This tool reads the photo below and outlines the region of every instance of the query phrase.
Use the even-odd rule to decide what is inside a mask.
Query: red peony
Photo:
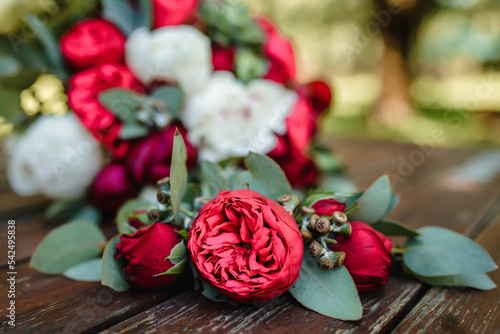
[[[336,199],[326,199],[318,201],[312,205],[312,208],[315,209],[316,213],[317,214],[321,216],[332,216],[335,211],[345,212],[346,204],[335,200]]]
[[[261,27],[267,34],[267,38],[264,45],[264,53],[269,61],[269,71],[264,77],[264,79],[269,79],[281,83],[295,82],[296,70],[295,60],[292,46],[290,42],[285,39],[282,35],[280,35],[269,20],[262,18],[257,21]]]
[[[124,166],[118,163],[111,163],[103,168],[97,175],[92,184],[90,194],[91,203],[103,212],[112,214],[117,211],[122,204],[127,200],[136,196],[139,191],[139,187],[134,183],[130,174]]]
[[[68,63],[74,68],[79,70],[86,69],[99,64],[106,63],[115,63],[122,62],[124,55],[125,36],[111,23],[102,19],[89,19],[80,22],[73,26],[62,38],[60,44],[62,54]]]
[[[171,125],[161,132],[153,134],[132,146],[128,155],[126,158],[128,167],[129,167],[136,182],[141,184],[146,183],[155,184],[159,179],[170,175],[170,168],[174,137],[176,128],[178,128],[183,137],[186,138],[186,131],[180,125]],[[188,160],[187,165],[191,166],[195,164],[197,157],[197,151],[185,138],[185,143],[187,152]]]
[[[268,301],[284,293],[298,279],[303,253],[303,245],[302,238],[295,221],[279,204],[251,190],[242,189],[233,191],[222,191],[219,196],[204,206],[198,214],[190,231],[190,238],[188,246],[194,264],[201,278],[225,296],[242,303],[263,302]]]
[[[172,249],[180,242],[173,227],[162,223],[156,223],[151,226],[142,229],[133,234],[125,235],[120,236],[120,243],[117,243],[117,253],[116,257],[123,257],[127,262],[125,269],[126,274],[133,283],[140,287],[150,289],[157,289],[169,287],[177,280],[177,276],[172,274],[154,276],[166,272],[175,265],[166,257],[170,256]]]
[[[194,17],[196,12],[198,1],[196,0],[153,0],[154,26],[158,27],[176,25],[182,24],[188,21]]]
[[[126,88],[141,92],[143,88],[126,66],[117,64],[101,64],[76,74],[70,79],[68,95],[70,105],[87,129],[117,157],[123,156],[127,153],[128,147],[128,142],[124,141],[119,138],[119,132],[121,128],[121,123],[111,112],[101,105],[98,99],[98,94],[110,88],[117,87]]]
[[[364,291],[375,290],[381,286],[386,284],[388,279],[391,261],[391,252],[392,244],[391,239],[386,237],[381,233],[375,230],[366,223],[355,221],[350,221],[352,228],[352,235],[349,237],[340,234],[336,236],[337,244],[332,246],[332,250],[337,251],[344,251],[346,254],[346,259],[344,265],[351,275],[359,291]]]

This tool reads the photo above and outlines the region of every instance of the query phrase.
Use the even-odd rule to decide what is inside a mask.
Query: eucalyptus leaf
[[[365,192],[358,192],[360,193],[356,193],[349,197],[344,201],[346,205],[346,211],[347,211],[353,208],[353,206],[357,205],[357,202],[359,199],[364,193]]]
[[[266,73],[268,69],[268,65],[266,61],[263,56],[259,55],[252,50],[248,48],[239,48],[236,53],[235,60],[236,69],[235,70],[236,76],[242,81],[246,83],[254,79],[262,76]]]
[[[152,4],[151,0],[139,0],[140,15],[137,16],[137,20],[138,22],[134,25],[137,27],[141,26],[145,27],[149,29],[152,27],[152,16],[153,12],[152,8]]]
[[[187,204],[191,207],[193,206],[194,200],[198,197],[202,196],[201,188],[198,184],[192,183],[188,183],[186,189],[186,191],[183,198],[183,202]]]
[[[162,86],[155,90],[151,93],[151,97],[164,103],[166,108],[166,110],[170,112],[173,118],[178,119],[184,103],[184,95],[182,91],[179,87],[173,86]]]
[[[52,223],[57,224],[67,221],[74,217],[75,213],[79,213],[87,204],[85,199],[80,197],[75,199],[67,199],[56,201],[49,206],[45,213],[45,219]]]
[[[278,197],[284,194],[292,194],[293,192],[292,188],[286,177],[284,172],[276,162],[267,156],[261,154],[250,152],[245,159],[245,165],[249,171],[241,173],[239,178],[240,184],[245,183],[249,183],[249,189],[253,190],[267,197],[276,201]],[[241,184],[239,188],[243,187]]]
[[[186,258],[187,248],[182,240],[177,245],[172,248],[170,255],[165,259],[169,259],[172,263],[177,264],[185,260]]]
[[[129,35],[134,29],[136,20],[134,11],[128,1],[120,0],[102,0],[103,12],[103,17],[114,23],[125,35]]]
[[[202,161],[201,164],[202,191],[202,195],[207,197],[214,198],[218,195],[220,191],[229,189],[228,182],[223,173],[223,171],[217,164],[207,161]]]
[[[128,234],[135,232],[135,228],[133,229],[129,226],[128,220],[129,216],[135,211],[140,209],[144,209],[146,210],[152,207],[152,204],[146,200],[142,199],[131,199],[123,204],[119,209],[116,218],[117,225],[119,233]]]
[[[22,65],[15,57],[8,55],[3,54],[5,55],[0,55],[0,77],[9,76],[13,76],[17,74],[21,69]]]
[[[154,277],[164,275],[182,275],[185,271],[186,265],[188,261],[187,262],[187,258],[184,258],[183,260],[178,263],[177,263],[172,267],[166,271],[162,273],[152,276]]]
[[[79,221],[75,221],[62,225],[55,229],[46,236],[36,248],[30,262],[30,266],[41,272],[51,274],[60,274],[72,267],[78,264],[97,257],[102,253],[106,239],[98,227],[93,222]]]
[[[342,193],[332,192],[322,192],[318,193],[315,193],[311,195],[308,196],[305,200],[303,204],[305,206],[311,206],[318,202],[318,201],[330,199],[334,199],[340,201],[341,201],[339,194],[343,194]]]
[[[186,165],[187,157],[187,153],[183,138],[177,128],[174,136],[173,149],[171,163],[170,182],[171,196],[171,200],[174,217],[179,217],[179,209],[187,187],[188,174]]]
[[[460,234],[444,228],[433,226],[427,226],[417,230],[421,235],[408,240],[406,246],[406,250],[403,256],[403,260],[404,264],[409,270],[418,275],[427,277],[457,275],[458,274],[478,274],[488,272],[498,268],[488,253],[479,245],[470,239]]]
[[[337,319],[350,321],[362,319],[363,309],[357,289],[347,269],[343,266],[327,271],[323,271],[317,267],[317,260],[307,255],[307,249],[303,260],[298,280],[292,285],[289,291],[296,300],[304,306],[318,313]]]
[[[126,123],[136,123],[136,112],[139,108],[142,102],[144,102],[147,97],[139,94],[131,90],[120,88],[110,88],[99,93],[98,96],[99,102],[116,116]]]
[[[148,127],[145,126],[137,122],[129,122],[124,124],[120,130],[119,135],[120,139],[126,140],[144,137],[145,136],[149,133]]]
[[[405,268],[405,271],[412,275],[421,281],[430,285],[452,287],[469,287],[481,290],[491,290],[497,287],[496,285],[487,274],[483,273],[477,274],[461,274],[445,276],[428,277],[420,276],[410,271]]]
[[[203,289],[202,294],[202,295],[207,298],[215,302],[220,302],[229,304],[235,306],[239,305],[238,304],[237,302],[230,299],[224,296],[217,291],[208,284],[202,280],[201,281]]]
[[[101,258],[97,258],[95,259],[89,260],[72,267],[64,271],[63,275],[68,278],[73,280],[80,281],[98,282],[101,281]]]
[[[392,195],[390,181],[388,176],[384,175],[376,180],[363,194],[356,202],[360,208],[349,215],[349,219],[352,220],[362,221],[367,223],[372,224],[380,219],[385,217],[385,215],[389,208],[392,199]]]
[[[385,217],[391,213],[394,208],[398,205],[400,200],[400,196],[396,194],[393,194],[392,193],[390,202],[386,212],[385,211],[384,217]]]
[[[406,236],[411,237],[420,235],[420,233],[408,227],[401,223],[394,220],[386,219],[381,219],[373,224],[372,227],[376,230],[382,233],[387,236]]]
[[[95,207],[90,205],[87,205],[81,209],[77,214],[71,217],[71,220],[82,220],[91,222],[95,224],[99,224],[100,223],[102,218],[101,214]]]
[[[102,259],[101,272],[101,284],[107,286],[116,291],[120,292],[128,290],[130,286],[129,282],[125,279],[125,268],[126,262],[123,257],[117,258],[115,256],[117,252],[116,244],[120,242],[120,235],[117,235],[108,242],[104,251]]]

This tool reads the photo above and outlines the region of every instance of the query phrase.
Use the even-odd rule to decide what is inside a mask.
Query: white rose
[[[277,135],[282,135],[286,133],[286,119],[291,112],[297,99],[297,94],[293,91],[285,89],[283,85],[269,80],[257,79],[246,85],[236,79],[232,73],[218,70],[213,76],[208,86],[200,93],[188,99],[185,110],[182,114],[182,120],[188,131],[188,140],[200,149],[200,158],[212,161],[219,161],[231,157],[244,156],[250,151],[265,154],[271,151],[278,143]]]
[[[7,175],[11,188],[20,195],[27,196],[42,193],[49,197],[59,199],[76,197],[83,194],[103,165],[103,156],[97,141],[89,135],[74,114],[68,114],[62,117],[52,116],[40,116],[18,140],[8,147],[10,155],[7,164]]]
[[[212,70],[210,39],[191,26],[180,25],[159,28],[151,32],[143,27],[136,29],[128,38],[126,44],[126,62],[137,78],[147,85],[155,80],[163,80],[177,83],[188,95],[197,92],[206,85],[210,77]]]

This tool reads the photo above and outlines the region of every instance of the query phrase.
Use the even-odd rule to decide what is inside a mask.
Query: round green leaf
[[[392,196],[390,181],[388,176],[384,175],[375,181],[363,194],[357,201],[357,204],[360,208],[349,215],[350,220],[356,220],[365,222],[371,224],[377,221],[385,216],[391,204]]]
[[[63,225],[55,229],[45,237],[35,250],[30,262],[30,266],[41,272],[51,274],[60,274],[72,267],[88,260],[96,258],[102,253],[106,238],[95,223],[83,221],[75,221]]]
[[[101,280],[102,284],[111,288],[116,291],[120,292],[128,290],[130,288],[130,284],[128,282],[125,278],[125,260],[122,258],[115,258],[117,250],[116,245],[120,240],[120,235],[117,235],[108,242],[105,249],[102,260],[101,269]]]
[[[387,236],[407,236],[411,237],[420,235],[420,233],[408,227],[401,223],[394,220],[386,219],[381,219],[372,225],[373,228]]]
[[[99,282],[101,279],[101,258],[96,258],[79,264],[68,269],[62,274],[66,277],[78,281],[82,281]]]
[[[202,191],[202,194],[211,198],[215,198],[221,190],[229,190],[228,182],[224,175],[222,170],[219,165],[208,161],[202,161],[201,164]]]
[[[418,275],[427,277],[455,275],[460,274],[476,274],[488,272],[498,267],[487,252],[479,245],[470,239],[462,235],[444,228],[432,226],[427,226],[417,230],[421,235],[408,240],[406,246],[407,250],[402,257],[405,265],[409,270]]]
[[[359,298],[357,289],[350,275],[344,266],[327,271],[323,271],[317,267],[317,261],[308,255],[306,250],[303,260],[298,280],[292,286],[289,290],[293,297],[304,306],[316,312],[336,319],[345,320],[359,320],[362,316],[363,308]]]

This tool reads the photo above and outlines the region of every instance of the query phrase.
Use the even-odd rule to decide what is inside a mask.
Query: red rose
[[[341,234],[336,236],[337,244],[332,246],[332,250],[337,251],[344,251],[346,254],[346,259],[344,265],[351,275],[359,291],[365,291],[374,290],[387,283],[391,261],[391,252],[392,244],[391,239],[386,237],[381,233],[375,230],[366,223],[355,221],[350,221],[352,228],[352,233],[349,238]]]
[[[197,0],[153,0],[153,4],[154,22],[155,27],[169,26],[174,25],[179,25],[193,18],[194,18],[197,6]]]
[[[294,219],[277,203],[251,190],[242,189],[233,191],[221,191],[219,196],[204,206],[198,214],[190,231],[190,238],[188,246],[194,264],[201,278],[203,279],[222,294],[239,302],[247,303],[268,301],[284,293],[298,279],[303,253],[303,244],[301,235]]]
[[[142,229],[131,235],[124,235],[120,237],[120,243],[117,243],[117,253],[116,257],[123,257],[127,262],[125,271],[130,280],[138,286],[143,288],[154,289],[166,288],[174,284],[178,276],[169,274],[154,276],[165,272],[174,266],[172,262],[166,258],[170,256],[172,249],[180,242],[173,227],[162,223],[156,223],[151,226]]]
[[[325,199],[317,202],[312,205],[312,208],[315,209],[316,213],[317,214],[321,216],[332,216],[335,211],[345,212],[346,204],[335,200],[333,199]]]
[[[170,166],[173,147],[173,141],[176,128],[178,128],[183,137],[186,138],[186,131],[180,125],[171,125],[161,132],[153,134],[143,140],[138,142],[132,146],[127,157],[127,163],[134,177],[135,181],[142,184],[145,183],[155,184],[159,179],[170,175]],[[197,150],[185,139],[185,143],[187,151],[188,161],[187,163],[189,167],[196,162],[197,156]]]
[[[103,63],[117,63],[122,61],[124,57],[124,52],[125,36],[111,23],[105,20],[99,19],[89,19],[78,23],[71,28],[62,38],[60,43],[61,51],[67,62],[74,68],[79,70],[88,68]]]
[[[232,72],[234,67],[235,48],[226,48],[216,45],[212,45],[212,62],[214,71],[228,71]]]
[[[296,70],[295,60],[293,50],[291,43],[278,33],[270,21],[266,19],[262,18],[257,21],[261,27],[267,34],[267,38],[264,45],[264,53],[269,61],[269,71],[263,78],[268,79],[281,83],[295,82]]]
[[[325,110],[330,106],[332,99],[332,94],[329,86],[325,83],[321,81],[314,81],[299,87],[299,94],[306,97],[310,102],[313,108],[318,114]]]
[[[98,99],[99,93],[110,88],[117,87],[132,89],[141,92],[143,88],[127,67],[123,65],[113,64],[102,64],[78,73],[71,78],[69,83],[70,87],[68,92],[69,102],[70,105],[87,129],[117,157],[125,155],[128,149],[128,142],[124,141],[119,138],[119,132],[121,128],[121,123],[111,112],[101,105]]]
[[[139,188],[133,181],[131,176],[123,165],[116,163],[111,163],[103,168],[97,175],[92,184],[90,194],[91,202],[103,212],[112,214],[128,199],[135,197],[139,193]]]
[[[318,115],[313,109],[310,102],[305,97],[300,97],[290,115],[286,120],[287,132],[284,136],[280,136],[278,144],[268,155],[277,162],[282,168],[293,186],[300,187],[310,186],[317,180],[319,173],[316,166],[309,156],[308,152],[312,138],[316,132],[317,128],[317,119]]]

